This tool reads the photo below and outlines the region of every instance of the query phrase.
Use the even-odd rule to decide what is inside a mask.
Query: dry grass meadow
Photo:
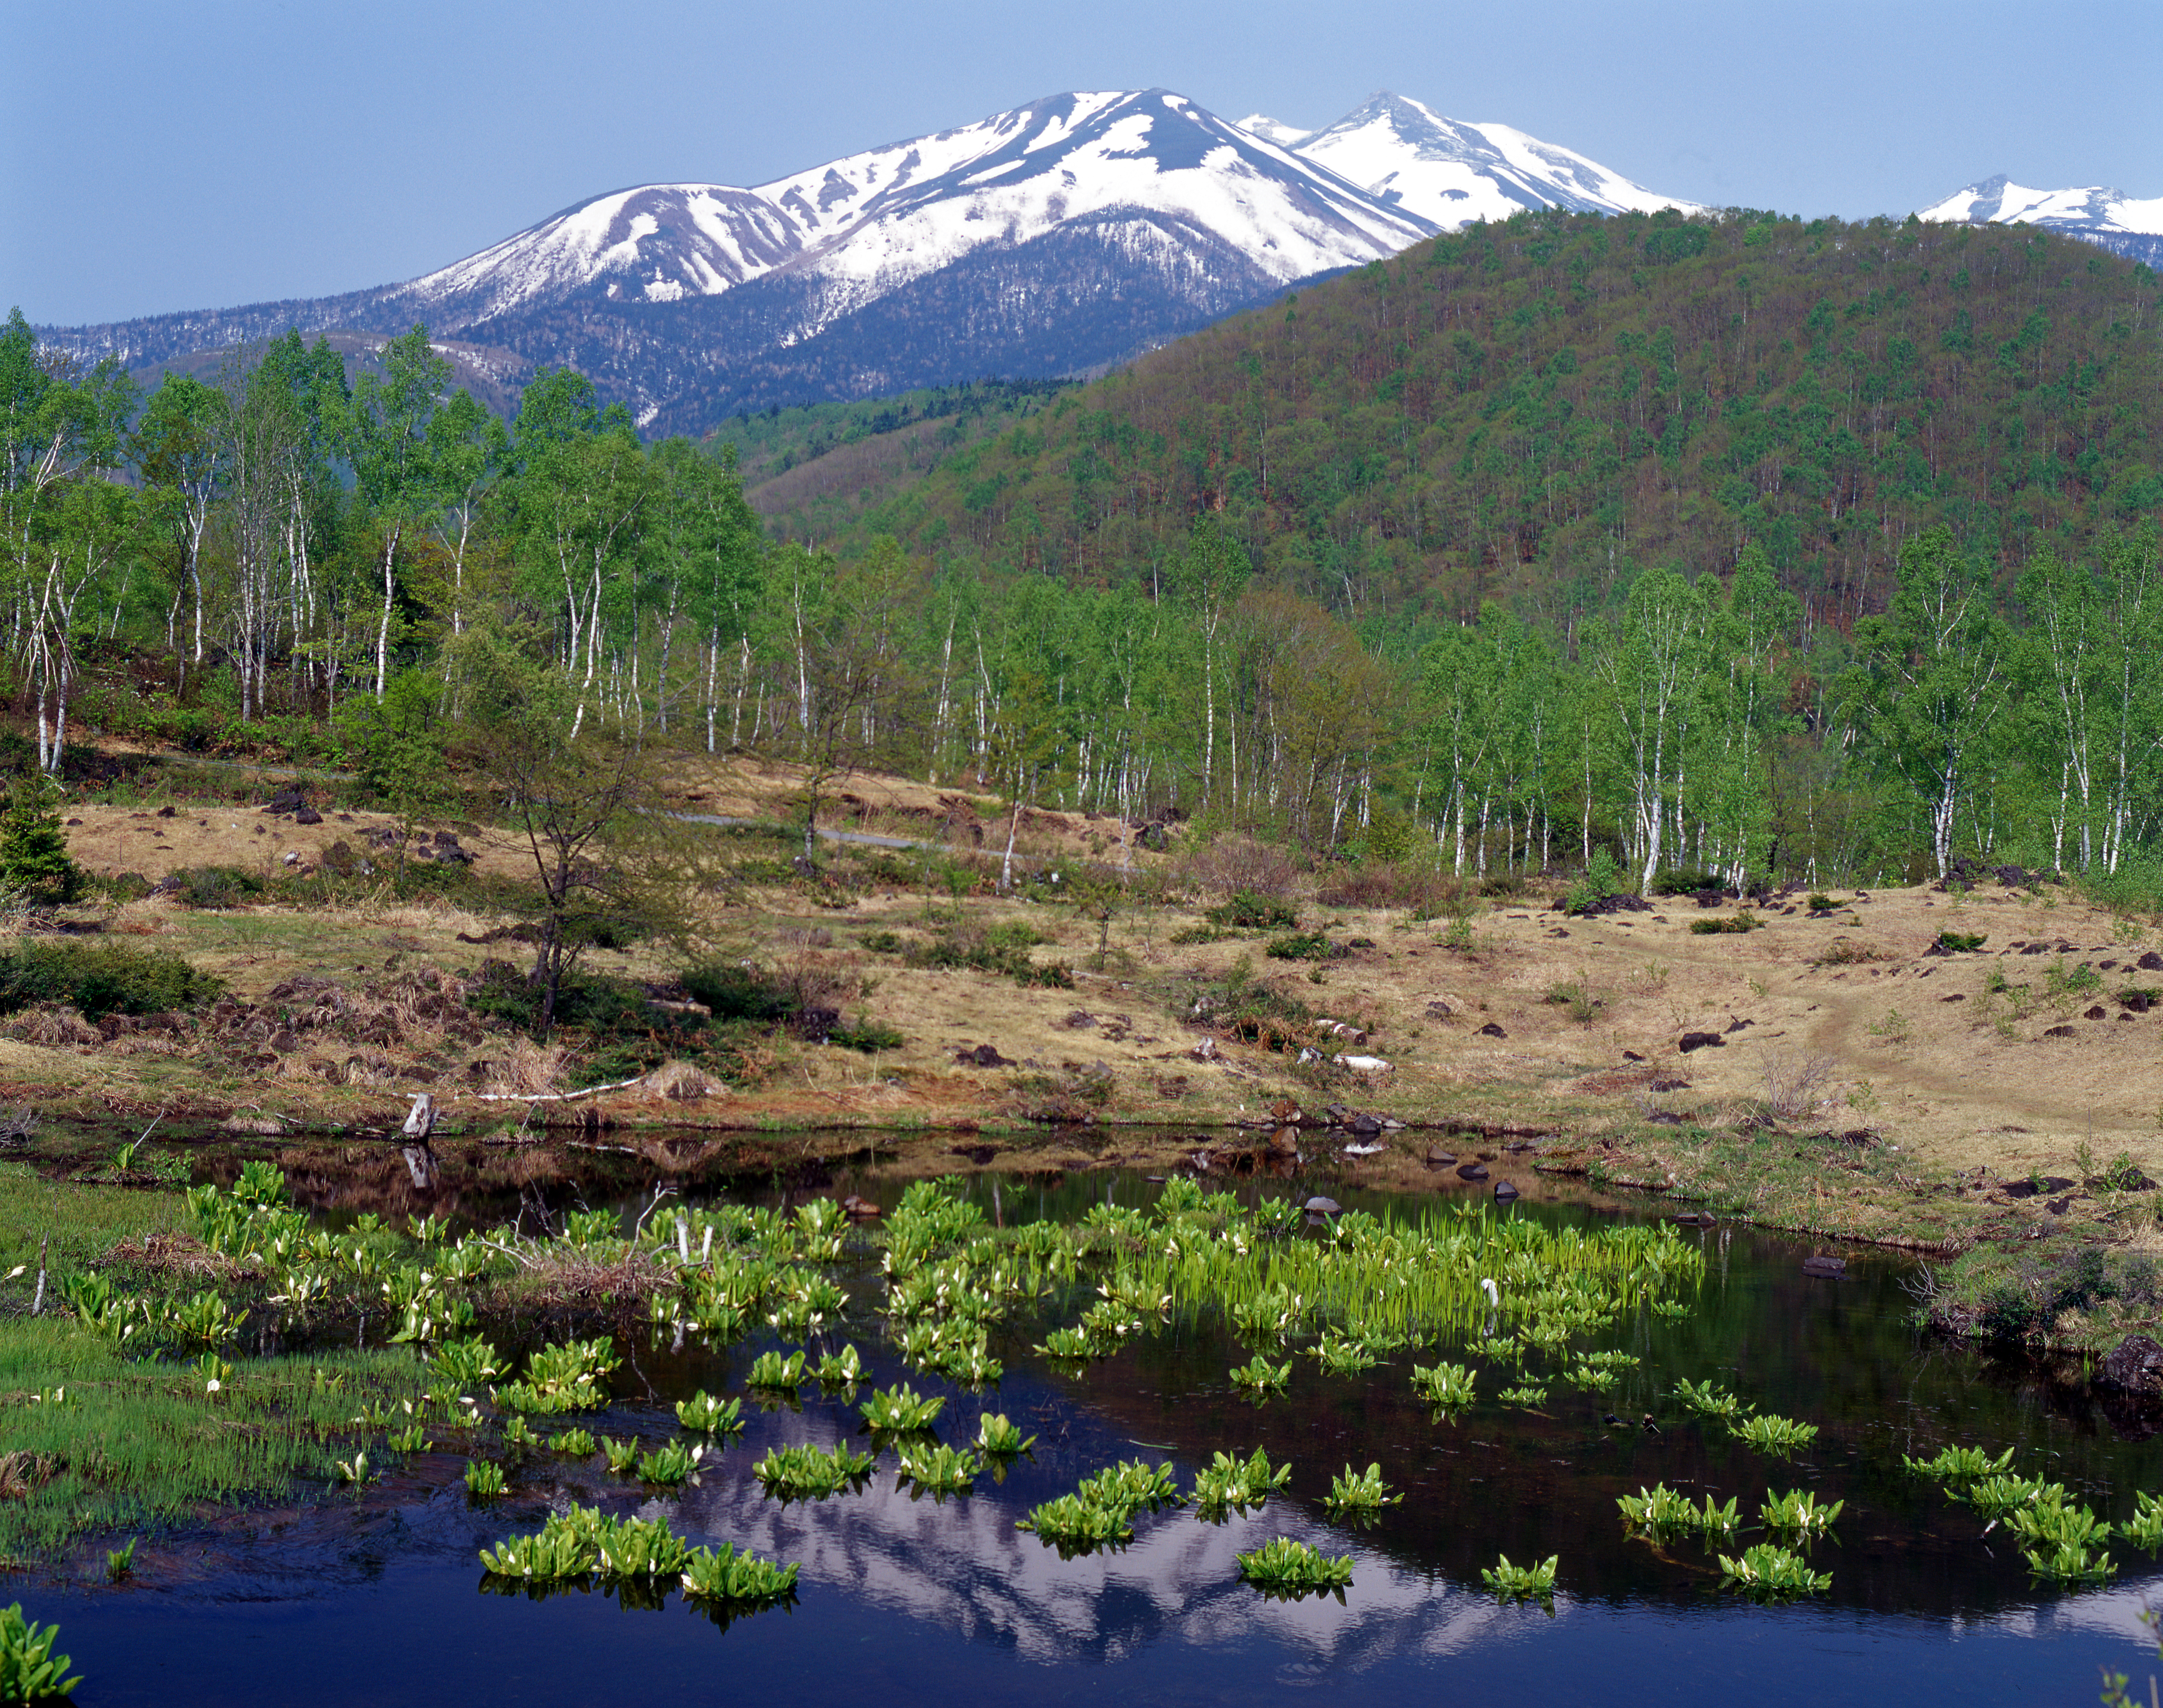
[[[1159,1162],[1265,1145],[1290,1111],[1339,1107],[1406,1122],[1363,1169],[1417,1177],[1439,1141],[1506,1161],[1506,1141],[1540,1146],[1518,1165],[1648,1188],[1820,1231],[1956,1241],[1991,1218],[2032,1213],[2003,1190],[2029,1174],[2084,1179],[2118,1155],[2163,1174],[2163,967],[2155,923],[2088,907],[2068,888],[1834,891],[1819,912],[1798,892],[1752,911],[1760,928],[1708,936],[1691,926],[1739,911],[1675,896],[1643,911],[1566,917],[1553,884],[1476,901],[1444,881],[1332,891],[1277,854],[1235,842],[1151,853],[1118,820],[1032,811],[1017,842],[1035,884],[1027,900],[992,891],[1007,825],[996,802],[956,789],[860,776],[842,782],[828,826],[919,845],[832,844],[822,878],[791,872],[778,832],[749,838],[743,881],[710,898],[714,941],[902,1038],[872,1052],[777,1037],[738,1082],[678,1065],[619,1089],[555,1105],[520,1101],[582,1084],[576,1041],[542,1045],[468,1014],[462,995],[490,958],[526,964],[508,911],[321,880],[333,844],[385,868],[386,816],[328,811],[316,826],[237,806],[78,804],[66,814],[76,859],[104,875],[222,864],[259,873],[269,887],[249,905],[207,911],[157,897],[92,910],[104,929],[171,948],[228,981],[229,998],[191,1028],[90,1027],[68,1013],[29,1011],[0,1025],[0,1097],[45,1107],[180,1111],[299,1128],[388,1124],[412,1091],[434,1091],[453,1128],[553,1120],[741,1131],[880,1127],[998,1132],[1013,1159]],[[687,763],[672,791],[689,810],[778,823],[799,782],[788,766]],[[1321,942],[1313,960],[1272,958],[1273,931],[1212,927],[1204,912],[1235,887],[1280,892]],[[1071,969],[1072,988],[1040,988],[972,966],[924,964],[929,946],[996,939],[1003,927],[1037,965]],[[531,866],[514,838],[466,823],[454,829],[496,899]],[[678,969],[663,945],[592,954],[594,969],[664,985]],[[1972,951],[1935,949],[1945,932],[1983,939]],[[1110,911],[1067,900],[1094,883]]]

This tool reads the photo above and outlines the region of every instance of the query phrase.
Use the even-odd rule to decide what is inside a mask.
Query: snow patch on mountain
[[[1257,112],[1237,121],[1239,128],[1281,147],[1295,149],[1308,137],[1315,133],[1312,129],[1288,125],[1269,116]]]
[[[2033,189],[2016,184],[2003,174],[1966,187],[1918,214],[1925,222],[2031,223],[2079,233],[2107,232],[2163,237],[2163,197],[2136,199],[2112,186],[2088,186],[2050,190]]]
[[[1558,206],[1582,212],[1654,212],[1670,206],[1685,212],[1701,212],[1698,205],[1649,190],[1577,153],[1500,123],[1472,123],[1449,118],[1417,101],[1382,91],[1343,118],[1292,145],[1301,158],[1320,164],[1390,204],[1443,228],[1454,229],[1477,220],[1500,220],[1528,208]]]

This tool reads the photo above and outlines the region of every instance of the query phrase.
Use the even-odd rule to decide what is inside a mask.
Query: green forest
[[[1809,222],[1733,210],[1716,217],[1527,215],[1440,238],[1174,343],[1088,385],[990,385],[733,420],[710,441],[648,441],[578,373],[542,373],[505,422],[461,392],[417,326],[364,371],[293,334],[149,391],[42,352],[18,314],[0,336],[0,512],[11,609],[5,653],[26,765],[67,776],[72,744],[104,734],[344,762],[391,787],[471,762],[471,660],[516,653],[561,693],[564,738],[798,760],[820,778],[872,766],[1038,803],[1281,839],[1313,859],[1427,864],[1470,876],[1610,863],[1638,882],[1679,867],[1729,881],[1919,879],[1972,856],[2157,887],[2163,816],[2163,605],[2155,523],[2163,507],[2163,298],[2150,270],[2075,241],[2022,228]]]

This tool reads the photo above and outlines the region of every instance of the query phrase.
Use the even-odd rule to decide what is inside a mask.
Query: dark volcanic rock
[[[1705,1047],[1723,1047],[1726,1041],[1720,1034],[1710,1032],[1696,1031],[1684,1033],[1679,1041],[1678,1048],[1685,1054]]]
[[[2095,1377],[2098,1386],[2124,1392],[2146,1393],[2163,1393],[2163,1345],[2146,1335],[2136,1334],[2129,1335],[2103,1359]]]

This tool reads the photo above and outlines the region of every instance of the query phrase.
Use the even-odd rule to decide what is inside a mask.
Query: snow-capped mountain
[[[1260,114],[1242,122],[1246,128],[1359,185],[1388,204],[1447,230],[1482,219],[1500,220],[1529,207],[1558,206],[1581,212],[1655,211],[1669,206],[1695,212],[1697,205],[1652,191],[1577,153],[1499,123],[1472,123],[1448,118],[1417,101],[1382,91],[1343,118],[1321,130],[1302,133]]]
[[[1977,223],[2030,223],[2083,238],[2155,266],[2163,266],[2163,197],[2139,199],[2112,187],[2093,186],[2045,191],[2015,185],[2003,174],[1966,187],[1918,214],[1922,220]]]
[[[743,408],[865,395],[997,374],[1040,376],[1094,371],[1309,279],[1384,258],[1438,230],[1540,205],[1612,212],[1670,203],[1586,159],[1502,126],[1464,126],[1388,93],[1321,131],[1301,133],[1260,116],[1233,125],[1171,91],[1055,95],[961,128],[848,156],[759,186],[653,184],[598,196],[422,279],[351,295],[60,331],[51,341],[87,355],[118,353],[139,372],[295,326],[380,336],[420,322],[494,365],[571,363],[655,431],[694,430]]]
[[[598,292],[611,300],[655,303],[715,295],[778,272],[819,281],[820,317],[831,319],[987,248],[1013,250],[1061,228],[1093,226],[1144,262],[1150,253],[1206,232],[1210,246],[1229,246],[1260,275],[1280,283],[1375,259],[1429,234],[1429,227],[1166,91],[1061,95],[951,131],[853,155],[752,190],[699,185],[650,185],[598,197],[472,257],[387,293],[455,328],[524,307]]]

